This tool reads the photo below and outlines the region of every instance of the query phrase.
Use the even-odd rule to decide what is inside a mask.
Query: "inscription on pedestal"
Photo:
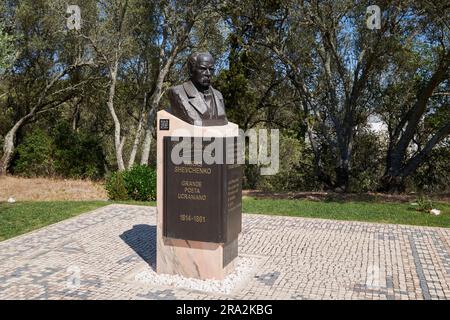
[[[173,164],[171,157],[172,150],[183,138],[174,142],[170,137],[164,137],[164,155],[163,172],[164,178],[163,233],[165,237],[188,240],[219,243],[228,243],[236,239],[241,230],[242,212],[242,205],[241,201],[242,193],[241,183],[242,179],[242,166],[238,164],[217,163],[207,164],[203,161],[199,163],[195,163],[197,153],[201,152],[216,139],[222,139],[219,145],[223,146],[223,152],[229,163],[231,158],[236,159],[236,138],[214,138],[210,141],[203,141],[196,145],[192,139],[190,159],[192,163]]]

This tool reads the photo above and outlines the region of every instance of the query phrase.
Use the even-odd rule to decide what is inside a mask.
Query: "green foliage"
[[[4,27],[3,23],[0,23],[0,75],[4,74],[7,69],[11,66],[14,60],[15,51],[14,48],[14,36],[10,35],[4,31]]]
[[[300,200],[280,200],[245,198],[243,202],[243,211],[249,213],[272,214],[328,219],[377,222],[443,227],[450,228],[450,205],[446,203],[437,203],[436,207],[442,211],[442,215],[436,216],[413,211],[409,208],[408,204],[400,203],[347,202],[327,202]],[[107,201],[30,201],[11,204],[3,202],[0,203],[0,242],[8,239],[81,214],[109,204]]]
[[[27,177],[40,176],[58,176],[68,178],[81,178],[98,179],[103,178],[105,172],[104,167],[104,158],[102,149],[98,141],[95,136],[74,132],[65,121],[61,121],[49,134],[41,129],[35,129],[25,137],[24,141],[17,147],[17,159],[13,165],[13,172]]]
[[[280,168],[277,174],[269,176],[261,176],[258,182],[258,189],[266,191],[294,191],[315,189],[318,187],[317,180],[308,169],[312,166],[312,158],[306,148],[305,144],[300,141],[286,132],[280,134],[279,159]]]
[[[148,201],[156,200],[156,172],[154,169],[144,165],[135,165],[131,169],[120,172],[115,172],[107,179],[106,188],[108,196],[111,200],[125,200]]]
[[[114,172],[107,180],[105,188],[106,188],[108,195],[109,199],[114,200],[129,200],[129,198],[125,184],[123,176],[123,172]]]
[[[46,226],[78,215],[98,208],[109,204],[104,201],[26,201],[24,202],[18,202],[11,204],[4,202],[0,202],[0,241],[2,241]]]
[[[446,203],[436,203],[436,208],[442,211],[442,215],[434,216],[413,210],[408,203],[383,202],[347,201],[330,201],[326,202],[320,201],[280,199],[269,199],[247,198],[243,200],[243,212],[250,213],[254,213],[303,217],[327,219],[357,221],[363,221],[379,223],[385,223],[415,225],[442,227],[450,227],[450,204]]]
[[[78,0],[83,16],[82,33],[67,31],[65,17],[66,1],[0,0],[0,110],[0,147],[7,132],[23,117],[27,119],[14,137],[19,146],[11,171],[27,176],[44,175],[79,178],[103,178],[106,169],[118,166],[113,119],[105,108],[112,81],[109,71],[117,63],[117,80],[112,100],[121,128],[122,153],[126,164],[133,147],[142,113],[148,114],[153,97],[159,97],[166,87],[186,81],[185,64],[187,56],[194,50],[210,50],[216,59],[217,72],[212,84],[223,93],[228,119],[243,128],[277,128],[286,131],[281,137],[280,172],[274,176],[261,176],[258,165],[245,165],[243,187],[271,191],[301,191],[337,188],[354,192],[375,191],[390,161],[387,155],[403,135],[406,123],[414,126],[414,134],[406,139],[420,151],[424,149],[431,137],[449,122],[447,66],[433,91],[417,125],[410,118],[418,97],[423,98],[421,89],[444,62],[449,48],[445,23],[434,13],[447,11],[444,2],[433,4],[433,9],[419,1],[406,2],[402,8],[387,3],[382,13],[398,23],[385,25],[384,36],[365,26],[366,3],[344,0],[311,6],[309,2],[293,1],[240,1],[238,5],[229,1],[212,2],[205,6],[196,2],[106,1]],[[449,190],[450,182],[448,132],[406,177],[407,191],[440,192]],[[138,178],[146,174],[137,170],[132,173],[127,171],[115,182],[118,190],[126,188],[128,198],[145,198],[153,191]],[[363,131],[370,115],[380,117],[391,131],[386,137]],[[161,87],[156,82],[166,61],[171,62],[160,93],[152,90]],[[415,154],[408,149],[399,153],[401,170]],[[70,66],[76,61],[91,61],[95,63],[76,68]],[[156,110],[168,106],[167,98],[163,97]],[[173,48],[181,48],[176,56],[170,57]],[[160,59],[161,42],[163,46],[165,59]],[[62,70],[68,71],[62,77],[54,78]],[[191,33],[183,35],[189,24]],[[138,153],[143,149],[141,136]],[[44,130],[35,134],[33,128]],[[329,21],[323,25],[321,17]],[[34,109],[34,115],[26,115]]]
[[[439,147],[432,151],[429,158],[427,158],[424,164],[418,168],[418,169],[409,180],[409,188],[416,191],[429,193],[434,192],[448,192],[450,189],[450,167],[449,163],[450,155],[450,145],[448,144]]]
[[[13,170],[20,175],[29,177],[44,176],[52,176],[55,171],[55,166],[53,158],[54,146],[52,139],[46,132],[39,128],[34,130],[25,138],[23,143],[19,145],[17,149],[18,159]]]
[[[375,191],[378,186],[379,180],[383,173],[383,166],[382,168],[383,161],[384,149],[381,142],[384,138],[370,131],[363,130],[356,135],[354,142],[352,164],[350,172],[350,192],[362,192]]]
[[[429,212],[432,208],[433,210],[433,203],[431,199],[427,196],[422,195],[417,199],[418,211],[420,211]]]
[[[257,189],[258,181],[260,178],[260,169],[258,165],[254,164],[245,164],[243,170],[243,188],[246,189]]]
[[[103,177],[104,173],[104,157],[102,149],[98,141],[95,136],[82,133],[78,133],[73,131],[66,122],[62,122],[54,129],[55,159],[55,164],[56,172],[62,176],[74,178],[83,178],[98,179]]]
[[[156,200],[156,172],[154,169],[144,165],[134,165],[131,169],[124,172],[124,179],[125,185],[129,198],[133,200],[140,201],[149,201]]]

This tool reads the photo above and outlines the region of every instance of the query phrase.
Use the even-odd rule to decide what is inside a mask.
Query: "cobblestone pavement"
[[[243,215],[243,231],[239,240],[239,256],[253,258],[257,266],[230,294],[215,294],[178,287],[158,286],[137,281],[134,275],[145,270],[151,270],[155,267],[156,211],[154,207],[111,205],[97,210],[0,243],[0,299],[450,299],[450,229],[407,226],[259,215]]]

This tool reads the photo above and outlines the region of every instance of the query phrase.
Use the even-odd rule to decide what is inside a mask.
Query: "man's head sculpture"
[[[209,52],[203,53],[194,53],[189,57],[188,62],[188,67],[189,71],[190,79],[197,88],[202,91],[208,90],[211,83],[211,78],[214,71],[214,59]]]
[[[202,126],[211,126],[226,125],[228,122],[225,113],[225,109],[222,94],[211,86],[211,79],[214,72],[214,60],[211,54],[207,52],[194,52],[188,59],[188,65],[190,80],[178,86],[171,87],[168,92],[171,105],[171,113],[182,120],[190,124]]]

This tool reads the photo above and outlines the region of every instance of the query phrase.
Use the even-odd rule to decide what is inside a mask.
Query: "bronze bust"
[[[180,119],[193,125],[204,126],[215,126],[226,125],[228,122],[226,117],[224,103],[222,94],[211,86],[211,78],[214,71],[214,60],[210,53],[206,52],[196,52],[191,55],[188,60],[188,65],[190,80],[180,85],[169,88],[168,95],[170,101],[171,107],[168,111]]]

